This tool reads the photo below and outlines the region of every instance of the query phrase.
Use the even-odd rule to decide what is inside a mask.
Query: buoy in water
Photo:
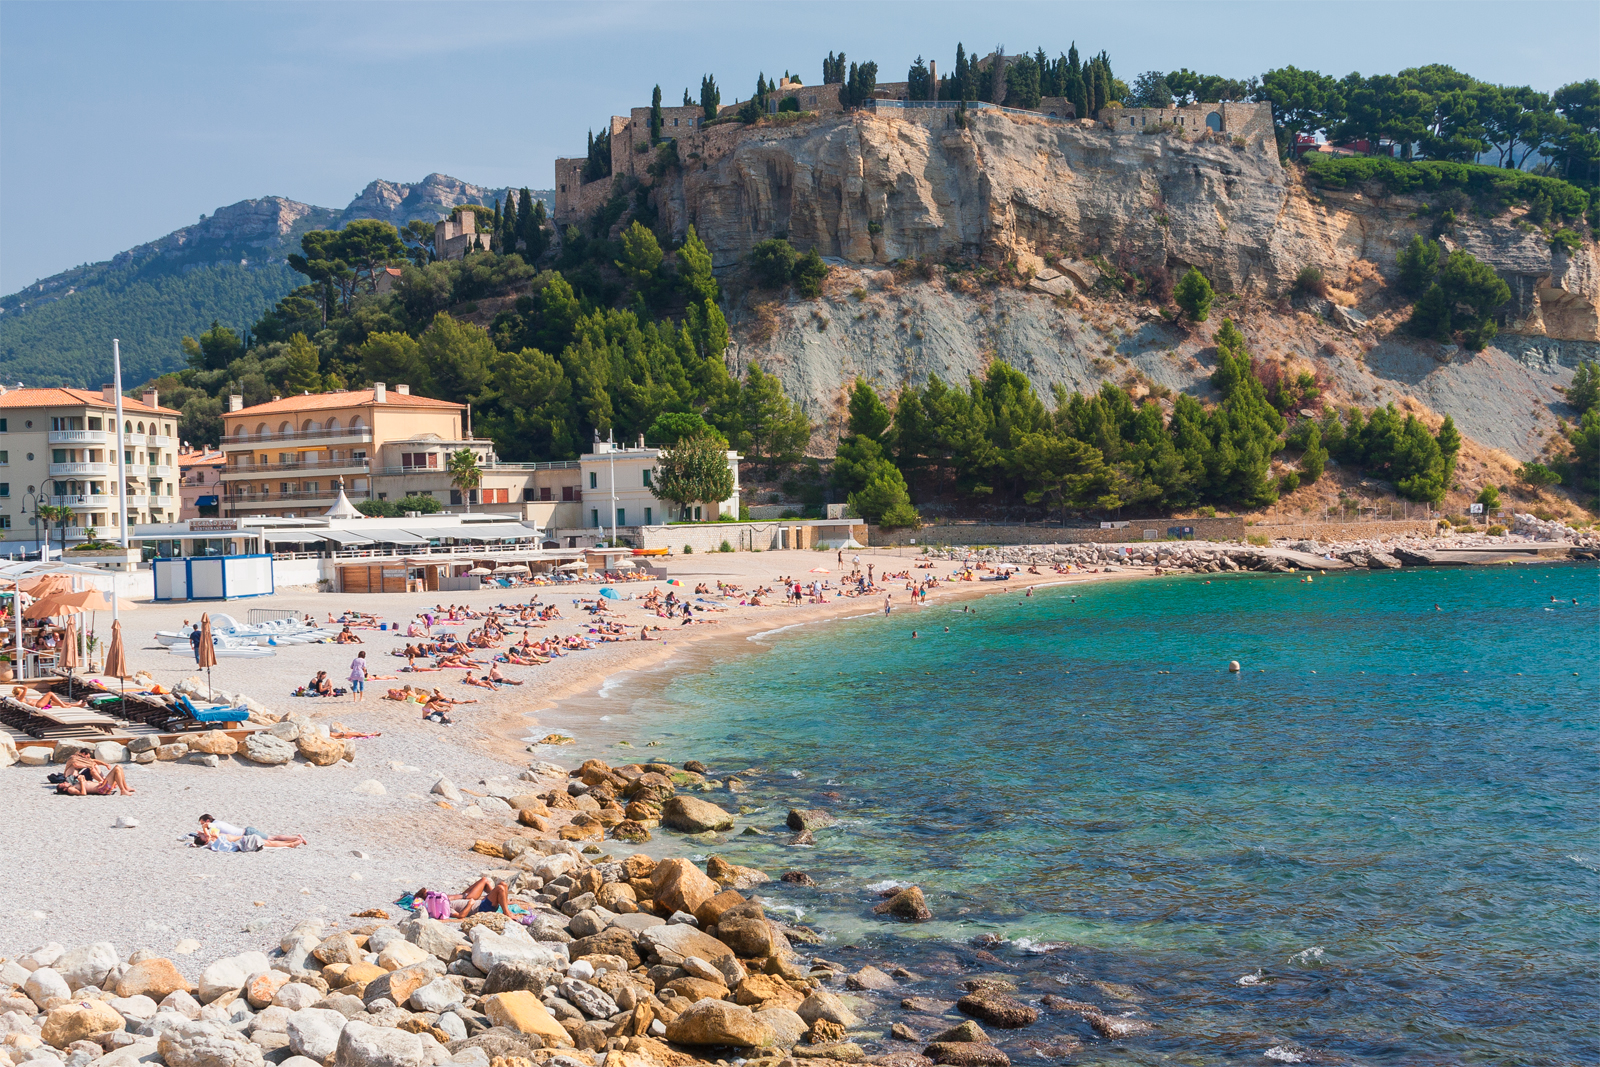
[[[1236,660],[1230,661],[1228,669],[1230,673],[1239,673],[1241,669],[1240,663]]]

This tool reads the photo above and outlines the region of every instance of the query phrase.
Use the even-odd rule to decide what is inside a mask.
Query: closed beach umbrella
[[[203,613],[200,624],[200,640],[197,652],[197,666],[207,669],[208,700],[211,692],[211,668],[217,663],[213,641],[211,623],[208,613]]]
[[[114,620],[112,628],[112,635],[105,659],[104,673],[120,679],[123,695],[123,711],[125,714],[125,680],[128,675],[125,659],[125,651],[120,620]]]
[[[74,616],[69,616],[65,629],[62,648],[58,664],[68,672],[68,687],[70,698],[72,689],[72,673],[79,665],[76,620]]]

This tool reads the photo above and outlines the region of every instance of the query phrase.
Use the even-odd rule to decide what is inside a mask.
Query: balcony
[[[223,480],[236,480],[240,478],[256,478],[261,476],[290,471],[323,474],[366,473],[370,468],[370,461],[363,459],[343,459],[324,462],[301,462],[293,461],[281,463],[253,464],[232,464],[223,470]]]
[[[108,442],[109,436],[105,431],[87,430],[50,430],[48,436],[49,444],[94,444],[103,445]]]
[[[136,447],[143,447],[146,443],[146,434],[128,432],[123,435],[124,446],[129,448]]]
[[[175,442],[175,438],[170,436],[153,434],[146,435],[147,447],[154,448],[161,448],[172,447]]]
[[[109,477],[115,474],[115,468],[114,464],[81,462],[67,462],[63,463],[51,463],[48,468],[49,475],[53,477]]]
[[[111,508],[115,506],[116,498],[103,494],[82,494],[78,495],[55,495],[50,498],[53,505],[87,509],[98,508]]]
[[[175,506],[175,498],[169,494],[152,494],[149,498],[150,506],[160,508],[170,508]]]
[[[147,469],[149,477],[169,478],[173,476],[174,469],[172,466],[163,464],[149,464]]]
[[[338,488],[331,488],[324,491],[300,491],[264,493],[222,497],[221,502],[224,507],[261,507],[274,506],[281,501],[320,501],[331,504],[335,501],[338,495]]]
[[[140,493],[129,493],[123,498],[129,507],[135,507],[147,505],[150,499],[148,494]]]
[[[320,442],[369,442],[373,440],[373,432],[371,426],[358,428],[318,429],[280,433],[270,433],[262,435],[236,434],[225,437],[220,446],[225,451],[236,451],[242,449],[270,448],[279,444],[293,443],[297,445]]]

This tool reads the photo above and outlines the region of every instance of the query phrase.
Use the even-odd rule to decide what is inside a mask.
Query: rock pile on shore
[[[1600,548],[1600,535],[1591,530],[1580,531],[1556,520],[1542,520],[1531,514],[1515,513],[1511,532],[1533,541],[1546,542],[1567,542],[1583,548]]]
[[[678,1067],[737,1058],[786,1067],[872,1062],[894,1067],[1008,1067],[1010,1058],[983,1027],[1020,1034],[1049,1015],[1113,1038],[1149,1027],[1083,1001],[1027,997],[1007,975],[961,977],[951,966],[925,977],[892,965],[848,967],[809,952],[823,940],[815,930],[778,920],[751,890],[770,881],[766,873],[712,856],[703,864],[636,854],[617,861],[579,840],[521,835],[473,846],[502,864],[485,875],[508,890],[518,914],[482,913],[442,922],[419,909],[393,922],[381,907],[362,912],[348,929],[310,917],[284,931],[275,945],[210,961],[192,982],[173,960],[103,942],[68,950],[53,942],[0,965],[0,1067],[263,1067],[268,1062],[286,1067]],[[622,821],[714,829],[732,821],[724,811],[672,788],[706,779],[703,769],[615,768],[590,760],[570,780],[577,794],[551,790],[544,800],[593,798],[624,781],[631,792]],[[893,919],[920,921],[931,917],[919,889],[904,886],[876,909]],[[1071,1032],[1023,1041],[1022,1049],[1069,1056],[1082,1042]],[[791,821],[822,827],[824,813],[796,811]],[[809,876],[784,877],[783,882],[814,886]],[[982,949],[976,959],[1000,962]]]
[[[108,764],[182,761],[217,768],[226,757],[235,755],[254,764],[283,765],[299,757],[307,764],[325,766],[355,759],[355,748],[348,742],[329,736],[328,726],[316,724],[306,715],[293,711],[278,721],[246,736],[242,741],[219,729],[183,734],[176,741],[163,745],[157,735],[139,735],[124,744],[114,741],[91,742],[66,740],[50,743],[26,744],[17,749],[17,761],[26,766],[42,766],[52,763],[62,763],[78,752],[85,752]]]
[[[1002,562],[1053,568],[1058,565],[1093,568],[1110,565],[1202,573],[1241,571],[1285,572],[1296,569],[1281,557],[1262,552],[1250,547],[1179,541],[1175,542],[1088,543],[1065,545],[1023,545],[965,551],[956,549],[935,554],[956,561],[971,559],[991,564]],[[1020,575],[1019,581],[1030,576]]]

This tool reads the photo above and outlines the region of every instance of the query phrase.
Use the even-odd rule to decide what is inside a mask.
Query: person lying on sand
[[[122,767],[116,766],[97,784],[92,784],[86,776],[71,776],[67,781],[56,786],[57,795],[75,795],[79,796],[96,795],[110,795],[115,792],[125,795],[138,792],[128,784]]]
[[[470,669],[462,679],[463,684],[484,688],[488,689],[492,691],[496,689],[494,683],[485,678],[475,678]]]
[[[347,644],[352,643],[364,643],[361,639],[351,631],[349,626],[345,625],[338,635],[335,638],[335,643]]]
[[[510,679],[501,672],[497,664],[492,664],[487,677],[489,681],[498,685],[522,685],[522,681],[514,680]]]
[[[449,714],[449,706],[447,702],[436,700],[431,700],[424,706],[422,720],[445,725],[453,725],[454,721]]]
[[[470,699],[450,698],[443,694],[442,690],[435,688],[431,695],[431,701],[451,705],[458,705],[474,703],[478,703],[478,699]]]
[[[274,835],[267,837],[256,834],[233,835],[202,830],[192,837],[193,847],[204,847],[216,852],[254,852],[269,848],[295,848],[307,845],[308,841],[301,835]]]

